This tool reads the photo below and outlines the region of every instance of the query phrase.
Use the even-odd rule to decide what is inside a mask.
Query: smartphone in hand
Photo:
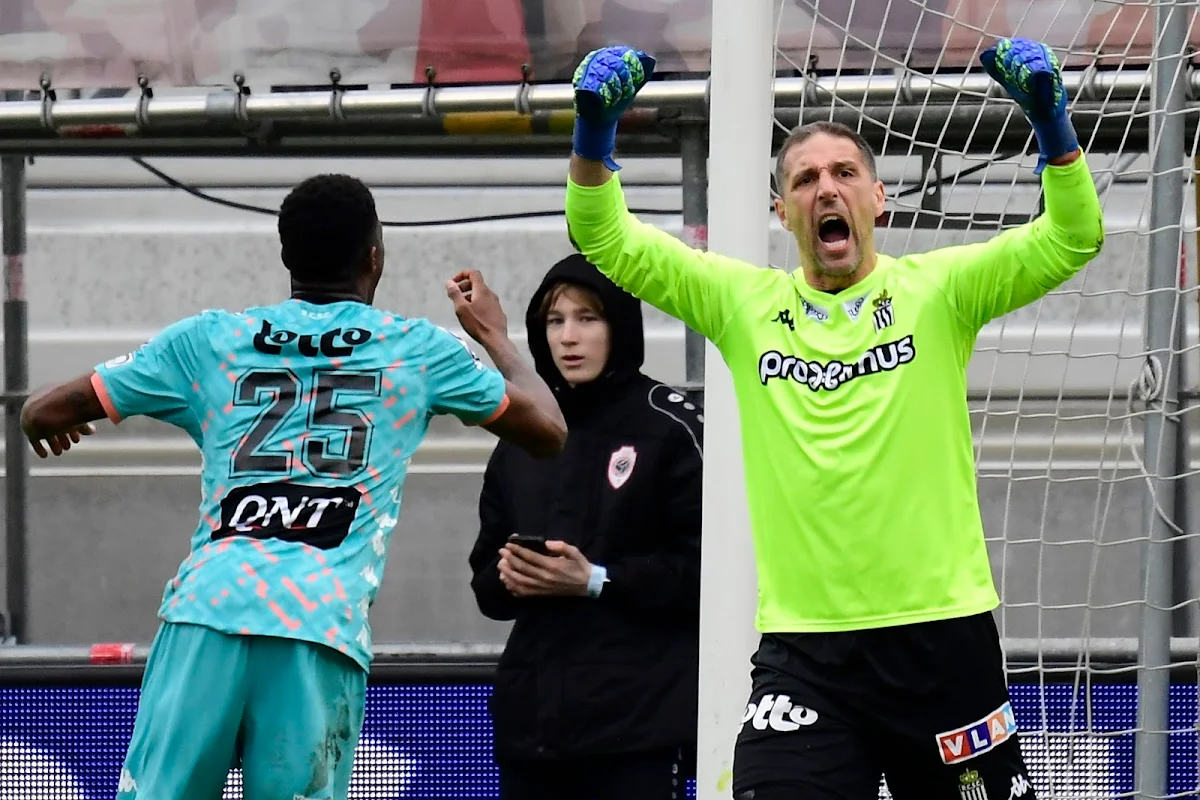
[[[546,546],[546,537],[520,534],[512,534],[508,539],[509,542],[544,556],[549,556],[551,555]]]

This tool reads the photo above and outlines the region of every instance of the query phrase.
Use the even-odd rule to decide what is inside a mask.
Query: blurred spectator
[[[487,466],[480,503],[481,530],[470,557],[473,588],[480,610],[491,619],[515,621],[498,668],[492,705],[502,800],[663,800],[684,796],[686,779],[694,773],[697,707],[702,448],[702,411],[674,390],[642,374],[644,344],[640,302],[618,288],[579,255],[572,255],[551,268],[529,305],[526,322],[535,367],[556,393],[570,430],[565,450],[555,459],[536,460],[501,442]],[[547,556],[508,541],[513,534],[545,538]]]

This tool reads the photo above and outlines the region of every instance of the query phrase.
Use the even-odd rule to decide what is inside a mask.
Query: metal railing
[[[22,645],[0,648],[0,686],[33,685],[138,685],[149,654],[149,646],[123,643],[112,643],[87,646],[48,646]],[[502,647],[493,645],[432,644],[428,645],[380,644],[375,646],[371,674],[372,682],[486,682],[492,678]]]
[[[0,152],[77,154],[100,153],[269,155],[274,153],[375,155],[391,153],[448,154],[565,154],[573,124],[573,90],[569,84],[527,84],[409,87],[383,90],[332,88],[320,91],[252,93],[241,85],[194,93],[154,93],[149,85],[124,97],[63,98],[47,83],[39,91],[15,93],[19,99],[0,104]],[[924,75],[902,69],[863,75],[807,75],[775,79],[776,114],[784,128],[815,119],[840,119],[862,124],[862,133],[881,152],[908,152],[916,141],[939,141],[943,150],[957,152],[1031,147],[1029,128],[999,87],[983,72]],[[1103,70],[1093,67],[1064,73],[1064,83],[1073,100],[1073,119],[1083,141],[1094,151],[1120,146],[1124,151],[1146,150],[1150,124],[1152,75],[1150,69]],[[709,82],[706,78],[650,82],[622,121],[620,149],[627,154],[679,154],[679,125],[707,119]],[[1189,67],[1181,85],[1189,129],[1195,128],[1200,73]]]
[[[113,643],[88,646],[50,646],[22,645],[0,648],[0,686],[93,685],[138,685],[151,649],[145,644]],[[1003,642],[1010,679],[1022,682],[1037,678],[1056,683],[1084,678],[1091,681],[1133,681],[1138,664],[1138,642],[1135,638],[1060,639],[1006,638]],[[491,682],[503,645],[438,643],[428,644],[380,644],[375,645],[369,680],[374,683]],[[1200,670],[1200,638],[1171,638],[1171,676],[1194,683]]]

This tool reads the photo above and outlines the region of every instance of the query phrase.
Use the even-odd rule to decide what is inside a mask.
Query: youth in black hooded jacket
[[[645,349],[640,302],[614,285],[582,257],[574,254],[553,267],[531,300],[526,319],[530,348],[537,370],[555,392],[570,429],[564,451],[555,459],[535,459],[501,441],[487,466],[480,502],[481,532],[470,556],[473,589],[481,612],[495,620],[515,620],[496,675],[492,705],[497,759],[557,759],[673,748],[695,749],[697,714],[702,445],[702,412],[674,390],[640,373]],[[601,298],[610,331],[610,355],[604,372],[594,381],[570,389],[553,361],[538,310],[549,287],[564,280],[591,289]],[[499,580],[498,553],[512,533],[543,536],[576,545],[591,563],[607,567],[608,580],[598,598],[562,597],[515,598]],[[625,447],[636,453],[628,479],[616,489],[608,477],[615,455]]]

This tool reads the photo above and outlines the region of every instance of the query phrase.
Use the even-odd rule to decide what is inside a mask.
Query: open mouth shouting
[[[816,234],[815,241],[818,254],[832,260],[839,260],[850,252],[853,241],[852,229],[847,218],[840,214],[832,212],[820,214],[816,228]]]

